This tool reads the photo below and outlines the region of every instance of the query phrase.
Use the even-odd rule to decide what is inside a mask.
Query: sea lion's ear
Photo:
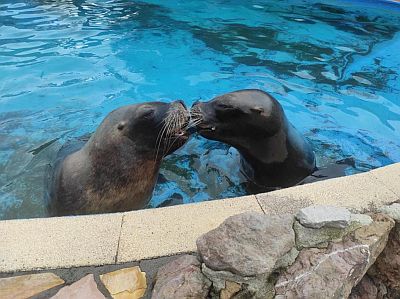
[[[261,114],[265,111],[264,110],[262,107],[256,106],[257,107],[250,108],[250,111],[255,112],[253,113]]]
[[[121,131],[122,130],[123,130],[126,124],[126,122],[124,121],[122,121],[118,123],[117,128],[117,129]]]

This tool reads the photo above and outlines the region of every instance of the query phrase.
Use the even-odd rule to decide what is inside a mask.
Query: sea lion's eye
[[[217,118],[222,119],[235,117],[239,117],[245,114],[245,112],[241,109],[238,107],[231,106],[225,105],[218,105],[216,109],[216,112]]]
[[[257,114],[261,114],[265,111],[264,110],[262,107],[256,106],[257,107],[250,108],[250,111]]]
[[[241,108],[230,105],[224,104],[218,104],[216,108],[217,115],[218,114],[231,115],[235,114],[236,115],[244,114],[244,112]]]
[[[118,122],[117,129],[121,131],[122,130],[123,130],[126,124],[127,123],[123,121],[119,123]]]
[[[235,109],[233,106],[224,104],[218,104],[217,108],[221,109],[222,110]]]
[[[154,114],[155,111],[152,109],[147,109],[143,111],[141,115],[141,118],[147,119],[151,118]]]

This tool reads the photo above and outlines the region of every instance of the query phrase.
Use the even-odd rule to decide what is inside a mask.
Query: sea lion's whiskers
[[[197,120],[199,121],[191,122],[185,127],[186,130],[191,128],[195,127],[203,121],[201,120]]]
[[[193,116],[192,114],[191,121],[193,122],[198,121],[202,121],[203,119],[201,115],[196,116],[198,115]]]
[[[162,138],[166,129],[166,124],[164,123],[162,128],[159,133],[156,139],[156,153],[154,162],[156,162],[158,157],[159,150],[161,146],[161,144]]]
[[[174,131],[176,120],[176,114],[173,114],[170,120],[167,121],[169,121],[169,125],[167,133],[167,137],[170,137],[172,132]]]
[[[174,109],[171,110],[167,112],[169,113],[166,120],[167,124],[167,129],[165,137],[167,141],[167,143],[164,147],[163,153],[162,156],[164,157],[165,155],[172,146],[170,143],[171,141],[170,142],[171,137],[175,130],[175,126],[177,115],[177,113],[171,113],[170,111],[177,111]]]
[[[180,137],[180,136],[173,137],[174,135],[179,134],[182,130],[186,130],[186,125],[185,127],[186,119],[191,116],[190,115],[189,113],[184,113],[187,111],[182,111],[182,109],[177,108],[173,110],[176,112],[170,115],[172,116],[168,119],[168,121],[170,125],[167,132],[166,136],[167,140],[167,144],[165,146],[163,154],[164,156],[170,150],[175,143]]]
[[[195,107],[190,110],[190,114],[200,114],[201,112],[199,108]]]
[[[202,115],[193,115],[192,113],[191,118],[191,122],[193,122],[202,121],[203,119]]]
[[[161,150],[161,143],[163,140],[167,140],[168,143],[169,137],[168,138],[169,134],[168,131],[170,131],[171,123],[168,123],[166,127],[165,133],[164,134],[163,139],[160,140],[159,150],[160,148]],[[165,144],[164,143],[161,155],[161,158],[165,157],[166,153],[167,153],[166,148],[169,146]],[[158,156],[158,153],[157,154]]]
[[[184,126],[184,116],[182,112],[180,110],[180,112],[177,118],[177,124],[176,131],[177,131],[181,130]]]
[[[186,130],[189,125],[190,121],[190,112],[185,109],[178,107],[171,107],[166,113],[165,117],[160,123],[162,123],[162,127],[156,139],[156,143],[155,148],[156,148],[155,161],[160,157],[164,157],[172,147],[176,141],[180,136],[174,136],[180,134],[182,130]],[[164,145],[162,147],[162,141],[166,141]]]
[[[159,133],[157,138],[156,141],[156,150],[155,161],[157,161],[158,156],[161,145],[161,143],[163,139],[163,137],[167,130],[169,123],[167,120],[167,118],[166,118],[161,122],[163,122],[163,126]]]
[[[203,120],[201,116],[197,116],[199,117],[192,117],[186,127],[186,129],[194,127],[201,123]]]
[[[193,118],[196,119],[201,119],[202,117],[202,115],[193,115],[192,113],[191,118],[192,120]]]
[[[195,121],[191,123],[187,126],[187,128],[191,128],[195,127],[201,123],[202,123],[202,120],[199,120]]]
[[[165,136],[163,137],[168,138],[170,136],[172,129],[175,116],[173,115],[169,115],[165,120],[166,124],[166,127]]]
[[[160,131],[157,136],[156,141],[157,142],[162,135],[165,129],[166,125],[165,119],[162,120],[157,124],[160,125],[162,124],[162,127]]]
[[[174,139],[171,144],[167,149],[166,152],[167,152],[171,149],[174,144],[179,138],[179,136],[175,138]]]

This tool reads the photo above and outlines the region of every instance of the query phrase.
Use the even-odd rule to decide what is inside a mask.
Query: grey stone
[[[384,206],[379,209],[380,212],[386,214],[392,218],[397,222],[400,222],[400,203],[393,203],[393,204],[388,206]]]
[[[331,206],[320,205],[318,206],[312,206],[301,209],[296,215],[296,218],[303,226],[311,228],[320,228],[324,227],[337,228],[346,228],[350,223],[350,218],[351,214],[346,208]]]
[[[358,228],[342,241],[330,244],[327,249],[319,249],[315,248],[305,249],[301,251],[294,264],[284,271],[280,276],[275,286],[277,298],[305,298],[309,299],[332,298],[347,298],[350,294],[352,289],[362,278],[368,269],[375,261],[386,245],[389,233],[394,225],[394,221],[388,217],[383,215],[378,215],[373,218],[374,222],[371,225]]]
[[[326,227],[318,229],[310,228],[302,226],[297,220],[294,224],[294,229],[296,233],[296,245],[297,249],[309,248],[313,247],[322,248],[326,248],[330,242],[340,241],[346,233],[345,229],[336,228],[332,228]]]
[[[234,285],[241,288],[237,288],[233,298],[238,299],[245,299],[249,298],[258,299],[272,299],[274,296],[274,283],[268,274],[264,274],[256,276],[248,277],[239,275],[226,271],[215,271],[209,268],[204,263],[202,266],[202,271],[212,282],[212,289],[210,293],[212,299],[221,298],[227,295],[228,291],[226,290],[231,290],[230,286]]]
[[[197,243],[198,252],[207,267],[217,271],[226,271],[245,276],[254,276],[262,274],[268,274],[272,272],[280,262],[280,259],[286,255],[295,245],[295,235],[292,228],[293,222],[293,216],[289,215],[274,216],[270,216],[254,212],[248,212],[227,218],[220,226],[198,238]]]
[[[350,219],[350,224],[345,229],[341,228],[329,227],[325,226],[321,228],[311,228],[303,226],[298,222],[296,220],[293,227],[296,233],[296,245],[297,249],[316,247],[319,248],[326,248],[330,242],[336,242],[341,240],[345,236],[356,229],[361,227],[367,225],[371,224],[373,220],[370,216],[362,214],[351,214]]]
[[[361,227],[362,226],[369,225],[373,222],[372,218],[368,215],[364,214],[351,214],[350,218],[351,226],[357,226]]]
[[[299,252],[294,246],[290,251],[280,258],[275,265],[274,269],[286,268],[294,263],[299,253]]]
[[[198,299],[207,298],[210,289],[211,283],[202,273],[200,267],[200,263],[196,257],[191,255],[184,255],[160,268],[156,275],[154,288],[151,299],[165,299],[188,298],[194,298]]]
[[[105,296],[98,290],[96,282],[95,282],[93,274],[89,274],[78,281],[69,286],[64,287],[60,290],[59,290],[55,296],[51,297],[51,299],[79,299],[83,298],[98,299],[105,299]]]
[[[350,220],[350,225],[343,229],[344,228],[323,227],[318,229],[305,227],[295,220],[295,222],[293,227],[296,233],[296,245],[297,249],[316,247],[319,248],[326,248],[330,242],[336,242],[342,240],[343,237],[358,228],[367,225],[371,224],[373,220],[370,216],[361,214],[352,214]]]

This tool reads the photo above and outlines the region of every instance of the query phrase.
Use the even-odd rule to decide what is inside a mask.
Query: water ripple
[[[231,0],[202,1],[151,0],[135,2],[128,0],[105,1],[101,0],[42,0],[24,1],[4,0],[0,7],[0,218],[45,217],[42,194],[44,169],[63,142],[92,132],[107,113],[119,106],[143,101],[183,99],[189,107],[196,100],[206,100],[223,93],[242,88],[260,88],[268,91],[281,102],[290,120],[313,143],[319,165],[325,165],[350,156],[355,161],[348,173],[363,171],[400,160],[400,108],[399,97],[400,59],[397,55],[400,37],[400,8],[381,2],[336,1],[329,4],[311,0],[269,1],[268,3]],[[245,194],[243,179],[238,172],[238,153],[225,145],[195,137],[179,151],[166,159],[160,171],[165,180],[156,187],[151,206],[199,201]]]

